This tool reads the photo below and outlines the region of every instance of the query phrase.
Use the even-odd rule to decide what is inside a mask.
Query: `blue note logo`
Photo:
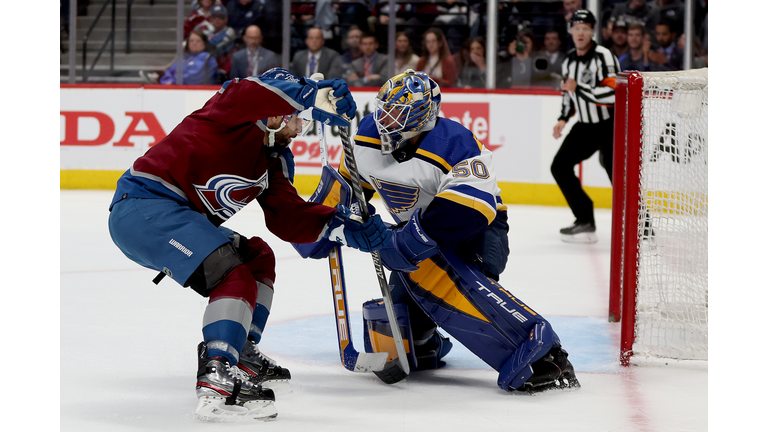
[[[398,213],[405,212],[414,207],[419,198],[419,188],[395,183],[372,178],[374,186],[390,210],[394,213]]]
[[[246,205],[257,197],[268,187],[268,179],[266,171],[259,180],[253,180],[238,176],[229,174],[223,174],[215,176],[208,180],[205,186],[194,185],[198,195],[208,211],[217,216],[223,220],[227,220]]]

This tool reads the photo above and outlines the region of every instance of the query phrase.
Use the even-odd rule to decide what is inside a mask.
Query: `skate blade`
[[[535,387],[528,385],[515,390],[511,393],[515,394],[535,396],[544,393],[559,392],[572,392],[578,390],[581,386],[578,380],[575,376],[562,376],[553,382],[540,385]]]
[[[261,387],[266,389],[270,389],[274,392],[276,396],[285,395],[292,393],[292,389],[289,380],[271,380],[267,381],[260,382]]]
[[[195,416],[198,420],[206,422],[222,422],[229,423],[256,420],[266,421],[275,418],[278,414],[273,401],[250,401],[243,404],[226,405],[226,398],[222,397],[204,396],[199,399],[198,405],[195,411]]]
[[[579,243],[586,244],[595,243],[598,241],[597,237],[595,233],[581,233],[572,235],[566,234],[561,234],[561,240],[568,243]]]

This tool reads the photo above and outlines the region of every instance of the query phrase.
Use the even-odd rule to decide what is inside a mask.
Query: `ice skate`
[[[198,420],[212,422],[232,422],[256,420],[267,420],[277,416],[277,411],[274,405],[275,398],[273,390],[267,389],[262,389],[260,385],[251,383],[243,371],[236,367],[231,367],[226,359],[218,357],[206,358],[207,347],[202,342],[198,348],[199,356],[198,360],[199,364],[196,389],[198,400],[195,416]]]
[[[431,337],[425,342],[421,344],[414,343],[414,347],[418,366],[415,370],[437,369],[445,365],[445,362],[441,359],[451,351],[453,345],[449,338],[443,335],[435,329]]]
[[[562,241],[572,243],[593,243],[597,242],[597,237],[595,233],[596,229],[594,223],[590,222],[585,223],[576,221],[570,226],[560,230],[561,238]]]
[[[240,356],[240,360],[237,367],[245,373],[248,378],[253,384],[260,385],[265,388],[270,389],[279,394],[291,393],[290,383],[291,375],[289,369],[278,366],[275,361],[261,353],[257,345],[249,339],[246,343],[244,348]]]
[[[574,369],[567,357],[568,355],[566,351],[559,347],[554,347],[546,355],[535,362],[531,366],[535,373],[520,388],[512,390],[517,393],[521,393],[533,394],[551,390],[568,390],[572,391],[581,387],[579,382],[575,375]]]

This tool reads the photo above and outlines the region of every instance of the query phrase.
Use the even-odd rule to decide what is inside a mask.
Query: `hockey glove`
[[[318,92],[312,112],[312,118],[326,125],[346,127],[350,127],[350,121],[355,115],[357,107],[353,98],[345,81],[341,79],[334,79],[330,80],[317,81],[317,92]]]
[[[421,209],[418,209],[404,226],[398,226],[394,227],[392,236],[379,252],[383,265],[392,271],[399,271],[410,272],[418,269],[416,264],[436,254],[439,250],[437,243],[427,235],[421,225],[420,219]]]
[[[382,221],[379,215],[372,217],[363,223],[361,217],[355,214],[348,208],[342,205],[337,205],[337,211],[329,223],[324,237],[341,244],[346,245],[364,252],[370,252],[381,249],[384,244],[388,242],[392,235],[392,233]]]

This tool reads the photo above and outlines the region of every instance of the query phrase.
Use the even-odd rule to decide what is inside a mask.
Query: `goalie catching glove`
[[[327,226],[323,238],[366,252],[372,252],[380,249],[387,243],[393,234],[382,221],[380,216],[376,215],[363,222],[361,217],[355,214],[348,208],[340,204],[337,207],[337,211]]]

